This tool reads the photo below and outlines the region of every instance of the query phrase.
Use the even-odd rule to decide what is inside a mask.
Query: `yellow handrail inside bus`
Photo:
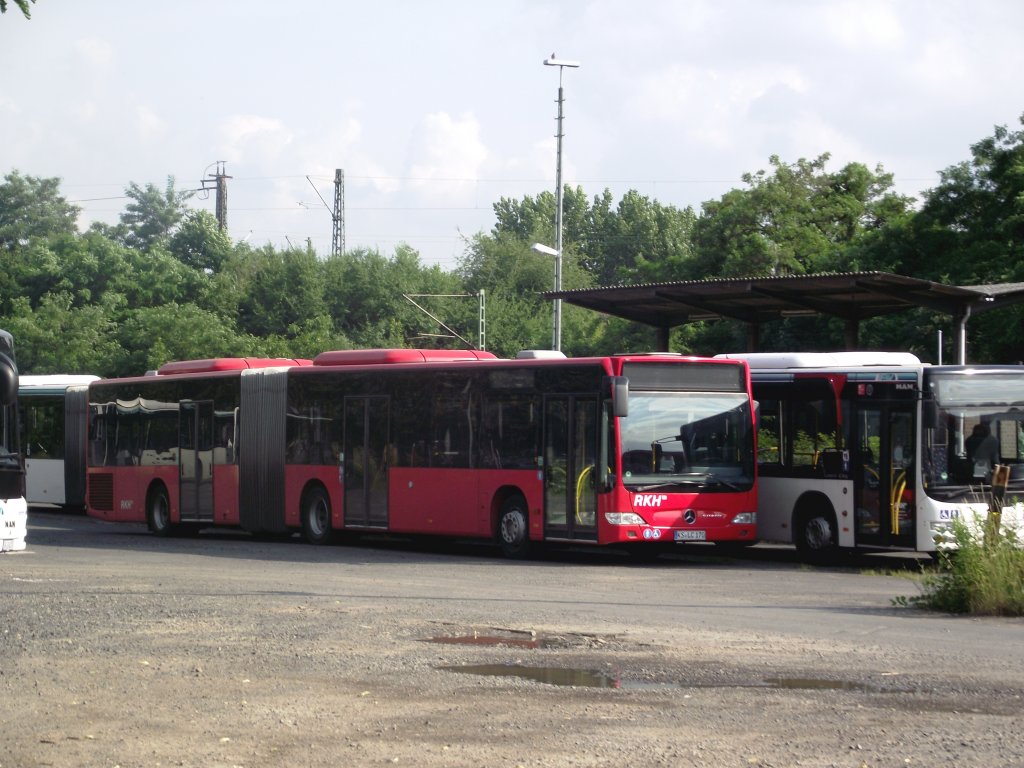
[[[906,478],[907,472],[904,470],[894,475],[894,480],[891,491],[890,506],[890,526],[892,534],[897,535],[900,533],[899,517],[899,508],[903,493],[906,488]]]
[[[578,524],[583,524],[581,512],[581,504],[583,484],[588,474],[593,471],[595,465],[589,465],[581,471],[576,484],[576,488],[575,519]]]

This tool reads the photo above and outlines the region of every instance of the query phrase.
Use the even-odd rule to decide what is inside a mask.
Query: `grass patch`
[[[918,580],[922,595],[897,598],[894,602],[898,604],[951,613],[981,615],[1024,616],[1024,548],[1015,531],[999,531],[992,527],[985,531],[974,531],[958,520],[952,529],[958,549],[940,553],[937,571],[923,573]]]

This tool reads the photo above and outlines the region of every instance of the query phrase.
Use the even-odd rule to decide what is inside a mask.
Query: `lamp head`
[[[553,53],[552,56],[544,60],[544,65],[548,66],[552,66],[576,68],[580,67],[581,63],[579,61],[560,59],[556,58]]]

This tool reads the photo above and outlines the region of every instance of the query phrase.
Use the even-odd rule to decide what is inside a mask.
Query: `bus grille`
[[[88,490],[89,494],[88,504],[91,509],[98,511],[113,512],[113,474],[93,474],[88,477],[89,482],[89,486]]]

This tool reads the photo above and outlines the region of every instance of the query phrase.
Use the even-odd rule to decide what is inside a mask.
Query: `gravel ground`
[[[873,637],[873,628],[914,621],[922,632],[947,632],[951,621],[865,601],[864,632],[857,636],[734,629],[692,619],[676,627],[649,622],[628,623],[582,606],[552,604],[524,611],[503,600],[501,586],[482,574],[505,567],[500,559],[473,561],[480,576],[479,599],[446,599],[443,580],[462,567],[459,557],[427,555],[440,577],[413,569],[419,555],[349,547],[317,550],[317,563],[260,562],[261,547],[297,560],[310,550],[302,545],[182,541],[172,555],[145,535],[124,536],[109,547],[71,550],[44,532],[30,539],[29,551],[1,557],[3,657],[0,670],[0,768],[19,766],[705,766],[1023,766],[1024,738],[1021,727],[1024,624],[1013,620],[982,620],[1019,641],[998,658],[955,647],[942,656]],[[658,570],[619,568],[625,601],[633,578],[648,578]],[[535,566],[545,579],[577,573],[558,563]],[[768,575],[807,578],[798,568]]]

